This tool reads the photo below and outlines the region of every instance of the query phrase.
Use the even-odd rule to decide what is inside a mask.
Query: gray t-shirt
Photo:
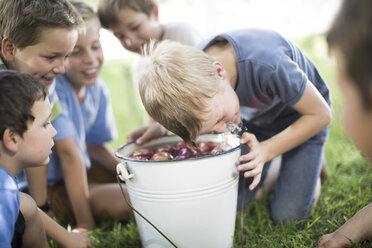
[[[238,68],[238,82],[235,90],[238,96],[240,103],[240,110],[242,118],[250,123],[258,126],[263,129],[273,131],[281,131],[291,124],[300,117],[300,114],[291,107],[294,104],[302,97],[308,80],[315,86],[330,106],[331,104],[329,90],[327,86],[314,65],[303,53],[300,49],[277,33],[272,31],[256,29],[246,29],[242,30],[237,30],[219,34],[209,39],[198,45],[199,49],[204,50],[209,46],[215,42],[217,38],[223,38],[229,42],[233,47],[237,58]]]

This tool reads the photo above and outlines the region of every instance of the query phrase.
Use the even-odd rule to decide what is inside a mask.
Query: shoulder
[[[5,190],[3,189],[10,190],[14,190],[18,191],[17,185],[15,179],[4,167],[0,166],[0,189]]]

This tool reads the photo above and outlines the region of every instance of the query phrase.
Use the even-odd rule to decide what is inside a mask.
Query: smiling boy
[[[49,99],[52,105],[52,122],[58,133],[54,138],[55,142],[53,153],[58,153],[62,165],[66,173],[78,174],[84,166],[73,137],[72,127],[69,125],[68,118],[61,108],[55,89],[55,77],[65,72],[64,62],[73,49],[78,37],[78,30],[82,20],[68,0],[36,0],[12,1],[0,0],[1,59],[4,64],[3,69],[10,69],[28,73],[41,81],[49,89]],[[26,169],[27,181],[22,170],[17,177],[20,189],[30,193],[40,208],[49,213],[49,203],[47,199],[47,167]],[[92,217],[87,210],[89,206],[87,199],[78,199],[84,202],[83,207],[77,210],[78,214],[77,226],[90,229],[95,225]],[[74,194],[75,189],[68,188],[69,193]]]

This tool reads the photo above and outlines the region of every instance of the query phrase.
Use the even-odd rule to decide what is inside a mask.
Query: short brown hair
[[[109,30],[113,25],[117,25],[119,23],[118,14],[120,10],[127,8],[131,9],[135,11],[144,13],[148,16],[150,16],[153,8],[156,3],[154,0],[99,0],[98,5],[98,10],[97,10],[99,18],[103,27]]]
[[[220,80],[213,65],[215,59],[202,51],[190,46],[183,45],[177,42],[165,40],[156,45],[153,41],[148,48],[149,52],[144,69],[140,72],[139,85],[140,95],[146,110],[150,116],[169,130],[183,138],[189,145],[195,141],[200,132],[204,114],[208,111],[206,100],[213,97],[220,90]]]
[[[372,108],[372,99],[371,95],[372,79],[372,33],[371,29],[372,25],[372,0],[344,0],[337,16],[327,35],[327,41],[330,48],[331,49],[335,47],[341,52],[345,63],[345,71],[355,83],[361,95],[364,106],[368,108]]]
[[[4,130],[8,128],[22,137],[23,133],[27,130],[27,125],[29,121],[33,121],[34,117],[32,114],[32,108],[35,102],[39,100],[45,100],[48,95],[48,90],[44,85],[35,78],[28,74],[10,70],[1,70],[0,75],[0,136],[3,137]]]
[[[74,8],[68,0],[0,0],[0,39],[9,38],[17,48],[22,48],[33,45],[38,43],[41,36],[41,32],[46,28],[54,28],[58,27],[67,28],[77,28],[82,22],[80,17],[76,12]]]

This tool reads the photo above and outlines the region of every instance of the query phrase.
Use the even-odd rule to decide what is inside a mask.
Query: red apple
[[[130,158],[137,160],[141,160],[148,161],[150,158],[147,156],[143,156],[139,155],[137,156],[133,156]]]
[[[174,159],[174,160],[178,160],[190,158],[184,155],[177,155]]]
[[[189,148],[185,147],[184,148],[180,148],[179,152],[178,152],[177,156],[181,156],[192,157],[193,155],[193,153]]]
[[[175,146],[175,147],[180,149],[181,148],[187,148],[187,146],[185,142],[182,141],[178,142]]]
[[[156,153],[160,152],[164,152],[173,153],[174,149],[174,147],[170,145],[166,145],[159,147],[156,149]]]
[[[198,149],[203,153],[207,153],[211,151],[214,147],[211,143],[207,142],[201,142],[200,144],[199,142]]]
[[[210,152],[211,155],[214,155],[222,152],[220,146],[218,145],[214,147]]]
[[[168,152],[157,152],[152,155],[151,160],[161,161],[168,160],[172,160],[173,158],[172,154]]]
[[[131,157],[140,156],[145,156],[149,158],[152,158],[150,157],[154,154],[153,153],[150,149],[146,148],[140,148],[136,150],[132,153]]]

